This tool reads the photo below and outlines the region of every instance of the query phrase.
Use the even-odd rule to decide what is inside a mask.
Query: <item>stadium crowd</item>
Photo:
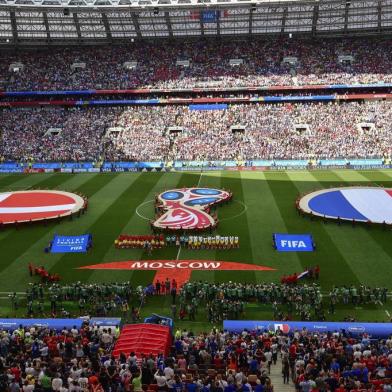
[[[50,49],[50,54],[46,49],[32,51],[4,52],[0,54],[0,79],[5,90],[45,90],[88,89],[92,88],[105,89],[121,89],[143,87],[162,88],[233,87],[273,85],[363,83],[392,82],[390,71],[392,61],[389,55],[390,40],[373,40],[366,38],[353,38],[319,41],[283,39],[210,42],[210,41],[167,43],[135,43],[125,46]],[[10,71],[10,64],[23,63],[23,69],[18,72]],[[177,60],[190,60],[190,67],[183,68],[176,65]],[[298,65],[291,65],[283,62],[286,57],[298,58]],[[346,63],[339,62],[339,56],[351,56],[355,61]],[[235,66],[230,65],[230,59],[242,59],[244,64]],[[137,62],[136,68],[125,69],[124,62]],[[75,63],[85,63],[85,69],[70,67]]]
[[[7,160],[62,161],[99,161],[103,159],[107,161],[150,161],[191,160],[284,159],[336,158],[362,158],[390,156],[392,149],[392,135],[390,121],[392,114],[392,104],[387,101],[376,102],[336,104],[322,104],[232,105],[223,110],[192,110],[185,106],[122,107],[63,110],[14,110],[1,112],[2,130],[0,148],[0,156]],[[57,136],[47,132],[52,128],[61,130]],[[181,132],[173,134],[170,127],[180,128]]]
[[[298,392],[388,392],[392,390],[392,339],[374,339],[365,334],[354,337],[344,331],[311,333],[306,330],[291,330],[284,334],[279,326],[270,326],[271,330],[244,331],[237,333],[216,330],[195,334],[186,330],[176,329],[173,344],[169,355],[160,354],[155,357],[151,354],[120,353],[118,357],[112,356],[112,349],[120,332],[120,328],[106,329],[86,324],[79,330],[75,327],[58,331],[43,327],[19,327],[14,330],[2,330],[0,344],[0,390],[6,392],[139,392],[147,391],[170,392],[274,392],[274,387],[270,379],[271,370],[281,368],[282,382],[293,385]]]
[[[389,291],[384,287],[357,286],[353,285],[332,288],[329,292],[322,293],[319,285],[309,277],[300,281],[288,284],[264,283],[255,284],[234,282],[219,283],[210,283],[206,281],[191,281],[179,287],[175,279],[156,282],[145,287],[132,287],[130,282],[117,283],[89,284],[78,282],[72,284],[50,283],[30,283],[26,291],[26,312],[28,316],[43,316],[50,308],[50,315],[67,317],[72,314],[103,316],[121,315],[124,320],[138,321],[141,309],[151,296],[167,295],[172,297],[170,311],[173,319],[187,320],[206,319],[212,324],[228,318],[244,319],[248,302],[266,306],[274,320],[286,320],[299,319],[304,321],[328,319],[336,313],[336,308],[349,305],[356,306],[367,304],[386,304]],[[15,294],[9,297],[14,311],[21,307],[24,301]],[[348,315],[349,320],[354,318]]]
[[[96,392],[109,391],[109,386],[113,383],[112,378],[118,373],[116,364],[111,361],[110,353],[119,334],[119,328],[102,329],[95,326],[90,326],[86,322],[80,330],[75,327],[58,331],[43,327],[19,327],[13,331],[1,330],[0,351],[0,390],[6,392],[83,392],[92,391]]]
[[[41,162],[50,161],[95,161],[102,153],[102,132],[114,119],[109,110],[104,114],[98,110],[86,111],[55,109],[42,110],[18,110],[10,112],[2,111],[0,117],[3,124],[1,135],[0,155],[7,159],[22,161],[32,160]],[[49,131],[61,131],[57,134],[53,134]]]

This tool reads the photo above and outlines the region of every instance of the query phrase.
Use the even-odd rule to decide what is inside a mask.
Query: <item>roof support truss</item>
[[[16,44],[18,41],[18,36],[17,27],[15,11],[11,11],[10,13],[10,17],[12,30],[13,42]]]
[[[131,13],[131,18],[135,28],[137,36],[139,39],[142,38],[141,31],[140,32],[140,27],[138,19],[138,15],[134,12]]]
[[[75,13],[73,13],[73,18],[75,25],[78,37],[78,38],[80,41],[82,37],[81,35],[81,31],[79,21],[78,15],[75,11]]]
[[[257,3],[253,0],[228,0],[224,3],[198,0],[189,0],[190,4],[185,4],[185,0],[90,0],[82,4],[83,0],[0,0],[4,2],[13,2],[13,5],[0,5],[0,9],[3,13],[0,19],[0,38],[5,37],[8,45],[25,45],[44,44],[48,41],[61,44],[72,44],[114,41],[129,38],[147,39],[195,37],[199,36],[220,37],[257,35],[286,34],[324,36],[348,34],[371,34],[392,33],[392,16],[391,7],[386,0],[328,0],[317,2],[309,0],[273,0]],[[42,5],[47,1],[52,5]],[[60,4],[53,5],[55,1]]]

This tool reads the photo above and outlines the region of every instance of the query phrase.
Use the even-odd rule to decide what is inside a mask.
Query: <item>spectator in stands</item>
[[[7,160],[30,161],[84,161],[101,162],[104,158],[108,161],[147,161],[170,162],[174,160],[189,161],[203,161],[227,160],[237,163],[260,159],[278,160],[283,159],[304,160],[306,165],[309,160],[336,159],[378,158],[389,157],[392,152],[392,134],[389,120],[392,114],[392,106],[389,101],[364,103],[322,104],[231,105],[225,110],[198,111],[182,106],[167,106],[119,108],[95,108],[75,110],[23,110],[1,111],[2,131],[0,145],[0,156]],[[173,137],[167,129],[174,125],[183,129],[181,133]],[[58,128],[62,131],[57,136],[46,132],[51,128]],[[244,132],[233,132],[232,127],[238,125],[244,126]],[[297,125],[303,126],[302,131],[297,130]],[[370,125],[363,127],[363,122]],[[109,132],[113,128],[118,131]]]
[[[5,52],[0,55],[0,76],[5,90],[59,90],[152,88],[219,88],[283,85],[368,83],[391,82],[390,40],[371,39],[367,38],[324,39],[321,45],[318,40],[292,39],[254,39],[250,41],[224,41],[182,42],[143,42],[130,45],[108,47],[45,49],[34,51],[18,51],[14,53]],[[19,72],[9,71],[11,63],[23,63],[23,67]],[[137,62],[137,68],[127,69],[122,65],[131,59]],[[190,67],[177,66],[176,61],[182,58],[190,61]],[[85,69],[72,69],[71,65],[76,62],[86,64]],[[243,63],[235,66],[231,65],[230,59],[242,59]],[[296,58],[297,62],[289,63],[284,61],[286,57]],[[348,61],[339,61],[340,54],[352,59]]]

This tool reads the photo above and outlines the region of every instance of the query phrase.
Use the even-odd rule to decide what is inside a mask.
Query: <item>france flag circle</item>
[[[374,187],[343,187],[341,188],[333,188],[316,191],[302,197],[299,202],[299,208],[307,213],[332,219],[352,220],[364,222],[384,223],[392,224],[392,189],[388,188]]]

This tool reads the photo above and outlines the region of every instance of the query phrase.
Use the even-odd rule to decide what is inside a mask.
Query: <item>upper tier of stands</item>
[[[13,52],[7,51],[0,52],[0,89],[13,90],[120,89],[142,87],[167,88],[217,87],[222,88],[248,86],[299,85],[318,84],[340,84],[391,82],[392,55],[390,51],[391,40],[360,38],[317,41],[274,38],[270,40],[232,41],[213,41],[184,42],[134,43],[124,46],[81,48],[67,48],[18,51]],[[189,62],[189,67],[177,64],[178,60]]]

